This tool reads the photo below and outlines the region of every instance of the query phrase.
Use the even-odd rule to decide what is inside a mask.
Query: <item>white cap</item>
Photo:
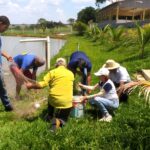
[[[95,76],[100,76],[104,75],[105,76],[109,76],[109,70],[106,68],[100,68],[95,74],[94,72]]]

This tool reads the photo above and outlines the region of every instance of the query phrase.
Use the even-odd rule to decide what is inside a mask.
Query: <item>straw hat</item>
[[[105,64],[104,63],[103,67],[109,69],[107,70],[111,70],[116,69],[120,67],[120,64],[111,59],[107,60]]]
[[[108,76],[109,74],[109,70],[106,68],[101,68],[95,73],[93,74],[96,76],[103,76],[101,75]]]

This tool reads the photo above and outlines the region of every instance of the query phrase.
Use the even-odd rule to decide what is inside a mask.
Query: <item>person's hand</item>
[[[124,92],[131,89],[135,86],[139,85],[141,83],[137,81],[132,81],[130,82],[125,84],[124,87],[124,91],[122,92]]]
[[[10,55],[7,59],[7,61],[12,62],[13,60],[13,59]]]
[[[87,94],[91,94],[92,90],[87,90]]]
[[[124,89],[124,85],[122,85],[117,88],[117,93],[119,97],[121,97],[119,96],[123,93]]]
[[[33,85],[31,82],[27,82],[26,84],[25,82],[25,86],[28,88],[26,89],[31,89]]]
[[[86,96],[80,96],[79,98],[81,102],[82,102],[87,99]]]
[[[82,88],[83,84],[80,82],[78,82],[78,86]]]

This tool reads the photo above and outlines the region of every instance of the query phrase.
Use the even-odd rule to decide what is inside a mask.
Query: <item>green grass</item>
[[[75,149],[95,150],[99,149],[108,150],[131,150],[150,150],[150,124],[150,108],[145,105],[143,97],[138,98],[138,91],[135,91],[130,95],[128,103],[121,103],[119,109],[115,113],[112,123],[100,122],[98,120],[98,112],[87,106],[85,117],[78,119],[74,118],[70,118],[68,123],[64,128],[59,130],[54,134],[49,131],[50,127],[49,123],[45,122],[43,118],[46,111],[46,104],[36,113],[27,117],[18,117],[16,113],[7,113],[3,111],[3,107],[4,106],[0,105],[0,125],[1,129],[0,136],[0,149],[5,150],[26,150],[30,149],[35,150],[44,150],[51,149],[55,150],[60,149],[64,150]],[[93,74],[96,71],[103,65],[107,59],[114,59],[127,68],[131,76],[139,70],[143,68],[149,68],[150,64],[149,58],[150,50],[149,52],[150,47],[149,44],[146,48],[145,55],[144,59],[139,59],[139,50],[137,44],[131,45],[120,45],[113,49],[110,48],[115,46],[107,40],[103,42],[103,45],[101,41],[93,42],[89,39],[84,37],[76,36],[70,36],[67,42],[58,55],[52,59],[51,64],[53,66],[57,57],[64,57],[68,58],[71,53],[77,49],[77,42],[80,46],[80,50],[84,51],[90,58],[93,64],[92,74],[92,84],[95,84],[98,80]],[[23,100],[19,102],[14,102],[18,108],[24,107],[24,103],[31,101],[36,101],[36,100],[46,96],[47,92],[47,89],[38,91],[34,96],[33,92],[29,93],[29,97],[24,94]],[[39,81],[40,80],[44,74],[39,77]]]

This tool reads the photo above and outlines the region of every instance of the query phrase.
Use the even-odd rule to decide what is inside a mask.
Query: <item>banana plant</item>
[[[145,46],[149,43],[150,39],[150,28],[149,27],[145,28],[142,28],[140,25],[136,24],[138,33],[138,41],[140,48],[141,54],[141,58],[144,58],[144,54]]]

